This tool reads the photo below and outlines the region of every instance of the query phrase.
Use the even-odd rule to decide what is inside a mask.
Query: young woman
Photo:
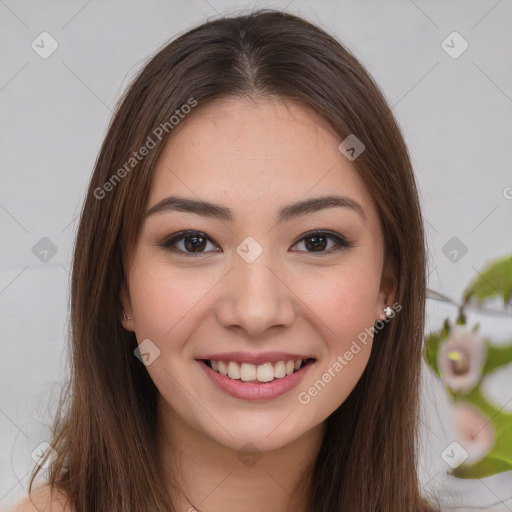
[[[397,124],[379,89],[358,61],[330,35],[299,17],[266,9],[246,16],[217,19],[192,29],[163,48],[149,61],[122,98],[99,154],[81,216],[74,256],[72,287],[72,376],[63,394],[50,443],[56,455],[44,485],[34,490],[19,510],[43,509],[51,501],[56,510],[83,512],[146,511],[263,512],[425,511],[434,509],[420,494],[417,473],[418,390],[425,312],[425,243],[419,202],[410,160]]]

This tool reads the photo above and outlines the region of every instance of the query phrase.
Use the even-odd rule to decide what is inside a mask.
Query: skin
[[[224,221],[187,212],[165,211],[148,216],[136,246],[125,263],[126,282],[120,294],[125,314],[134,319],[122,321],[125,328],[135,332],[139,343],[148,338],[160,349],[160,355],[146,367],[159,392],[159,440],[169,474],[176,460],[188,500],[177,497],[178,510],[194,512],[192,507],[210,512],[304,511],[305,488],[323,436],[325,420],[350,394],[367,364],[372,342],[370,336],[367,344],[307,405],[299,402],[296,395],[312,386],[349,348],[359,334],[381,319],[384,307],[393,304],[396,288],[392,273],[383,267],[384,239],[376,206],[355,166],[338,149],[341,140],[312,109],[282,99],[257,97],[252,99],[228,98],[197,107],[174,131],[161,156],[154,175],[147,210],[169,195],[205,200],[231,208],[234,220]],[[195,359],[205,354],[232,351],[260,352],[276,350],[310,354],[318,360],[300,386],[273,400],[253,402],[231,397],[213,384]],[[349,208],[330,207],[276,224],[278,209],[301,200],[334,194],[348,196],[363,207],[365,219]],[[187,229],[204,232],[212,239],[198,256],[173,252],[159,245],[172,234]],[[330,239],[324,252],[317,252],[302,236],[312,229],[329,230],[354,243],[354,247],[328,252],[337,242]],[[248,264],[235,250],[248,235],[254,238],[264,250],[256,260]],[[248,441],[255,446],[260,457],[254,465],[245,465],[236,455]],[[182,239],[174,246],[186,252],[187,248]]]

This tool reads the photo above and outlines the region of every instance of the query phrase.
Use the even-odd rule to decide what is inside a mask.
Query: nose
[[[273,327],[284,327],[289,326],[294,322],[295,314],[293,292],[289,287],[284,275],[280,275],[279,271],[264,253],[251,264],[236,256],[233,269],[226,277],[216,308],[217,318],[220,323],[227,328],[238,328],[244,330],[249,336],[254,337],[260,336]]]

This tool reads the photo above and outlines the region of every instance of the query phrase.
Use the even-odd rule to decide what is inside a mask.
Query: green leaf
[[[487,358],[482,371],[483,374],[487,374],[495,370],[500,367],[504,366],[512,362],[512,344],[506,345],[492,345],[486,338],[485,340],[487,351]]]
[[[481,305],[484,300],[497,296],[501,296],[505,304],[512,298],[512,256],[507,256],[490,262],[476,277],[465,290],[463,296],[464,304],[468,302],[472,297],[476,297],[478,304]]]
[[[426,342],[424,352],[424,357],[427,363],[436,374],[441,378],[441,374],[438,367],[437,358],[439,347],[442,341],[442,339],[440,335],[436,333],[432,333],[426,338]]]
[[[471,465],[463,464],[452,471],[451,474],[457,478],[472,479],[484,478],[490,476],[507,471],[512,470],[512,462],[500,456],[499,454],[496,456],[488,454],[485,458]]]

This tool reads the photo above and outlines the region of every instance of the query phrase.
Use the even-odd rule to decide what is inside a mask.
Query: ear
[[[130,296],[129,291],[126,285],[125,280],[121,285],[120,293],[121,311],[121,322],[124,328],[129,331],[134,332],[134,323]]]
[[[381,279],[379,291],[376,302],[375,321],[381,320],[387,317],[384,312],[385,307],[391,307],[394,303],[397,291],[398,274],[396,262],[394,257],[388,255],[384,264]]]

